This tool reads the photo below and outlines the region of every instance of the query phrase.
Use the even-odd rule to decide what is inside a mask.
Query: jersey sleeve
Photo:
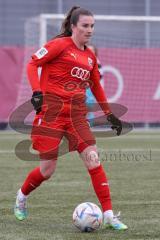
[[[27,68],[27,73],[30,84],[33,91],[41,90],[40,87],[40,85],[38,73],[38,67],[40,67],[57,57],[62,51],[64,47],[64,44],[62,44],[62,39],[58,38],[51,41],[46,44],[35,53],[32,56],[32,58],[30,62],[28,63]]]
[[[96,99],[104,113],[107,115],[112,112],[111,111],[109,105],[107,101],[107,99],[105,95],[105,93],[100,83],[100,73],[98,69],[98,65],[96,60],[93,68],[93,69],[91,73],[91,79],[92,83],[90,87],[91,90]]]

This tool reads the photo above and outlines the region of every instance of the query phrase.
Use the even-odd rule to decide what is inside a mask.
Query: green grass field
[[[97,144],[100,149],[100,154],[103,165],[106,169],[110,184],[114,210],[116,212],[120,210],[123,220],[129,227],[128,231],[124,232],[117,232],[110,230],[101,229],[93,233],[81,233],[72,226],[72,213],[75,207],[81,202],[90,201],[99,204],[93,191],[88,174],[79,158],[77,153],[67,154],[59,158],[56,174],[32,194],[28,200],[29,217],[23,222],[17,221],[13,214],[13,207],[15,200],[15,194],[17,190],[21,185],[27,173],[38,164],[38,162],[28,161],[23,161],[17,158],[14,152],[14,148],[18,142],[27,137],[14,132],[2,131],[0,134],[0,230],[0,239],[5,240],[69,240],[90,239],[99,240],[97,239],[110,240],[120,239],[127,240],[140,240],[144,239],[155,240],[160,240],[160,141],[160,136],[159,132],[133,132],[124,136],[113,138],[97,138]]]

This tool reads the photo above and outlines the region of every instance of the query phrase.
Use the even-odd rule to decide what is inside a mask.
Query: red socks
[[[112,206],[111,202],[110,193],[109,187],[105,172],[102,166],[103,165],[101,165],[97,167],[88,171],[91,177],[92,183],[96,194],[98,198],[104,212],[108,210],[112,210]],[[39,166],[32,171],[29,174],[26,179],[21,188],[22,193],[27,196],[27,195],[39,186],[43,181],[48,180],[41,174]]]
[[[88,171],[91,177],[92,183],[96,194],[102,207],[103,211],[104,212],[108,210],[112,210],[112,206],[111,202],[110,191],[109,186],[105,172],[102,165],[99,166],[93,169],[89,170]]]
[[[47,178],[43,177],[43,176],[40,171],[40,167],[36,167],[38,168],[33,169],[29,174],[26,179],[21,188],[22,193],[27,196],[30,192],[37,188],[43,181],[47,180]]]

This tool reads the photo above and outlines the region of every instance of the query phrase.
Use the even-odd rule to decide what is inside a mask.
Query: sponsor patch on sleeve
[[[35,54],[35,56],[39,59],[43,58],[48,52],[48,50],[46,48],[42,47],[42,48],[38,50]]]

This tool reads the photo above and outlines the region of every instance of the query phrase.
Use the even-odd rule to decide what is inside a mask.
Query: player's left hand
[[[116,130],[117,137],[118,136],[121,134],[122,130],[122,124],[120,120],[112,113],[111,112],[108,116],[107,114],[107,119],[110,124],[111,122],[111,128],[114,130]]]
[[[34,91],[31,99],[31,102],[36,112],[36,114],[40,113],[42,109],[43,99],[43,95],[42,91]]]

